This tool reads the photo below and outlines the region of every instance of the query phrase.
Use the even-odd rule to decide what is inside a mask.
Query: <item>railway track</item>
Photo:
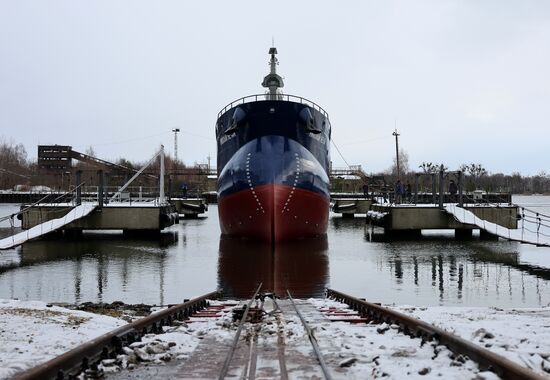
[[[115,358],[122,348],[141,339],[143,335],[150,333],[161,333],[163,326],[171,325],[175,321],[187,318],[196,312],[208,306],[208,300],[218,298],[219,292],[212,292],[202,296],[168,308],[118,328],[110,332],[100,336],[46,362],[15,376],[14,379],[21,380],[33,380],[38,379],[42,380],[53,379],[60,380],[73,378],[82,373],[86,373],[93,377],[98,377],[102,376],[98,367],[99,363],[105,359]]]
[[[275,340],[279,373],[278,372],[271,375],[279,379],[289,379],[287,366],[286,337],[281,308],[275,296],[271,294],[259,294],[260,285],[248,303],[239,324],[218,379],[221,380],[227,377],[236,375],[236,369],[240,369],[240,378],[251,380],[257,378],[258,346],[258,341],[263,327],[265,327],[264,321],[257,319],[251,323],[247,321],[246,317],[253,301],[256,300],[260,304],[256,310],[260,310],[264,315],[268,315],[274,318],[277,328],[277,335]],[[301,313],[288,290],[287,291],[288,298],[305,331],[311,345],[315,359],[318,364],[325,379],[332,380],[332,377],[322,355],[321,350],[318,345],[312,329]],[[229,374],[234,354],[239,345],[245,345],[246,354],[244,362],[238,363],[233,363],[233,373]],[[264,302],[267,297],[273,302],[274,308],[271,312],[264,311]],[[239,340],[244,325],[249,323],[248,332],[244,340]],[[258,377],[264,378],[265,374],[261,374]]]
[[[331,289],[327,289],[327,297],[346,304],[352,309],[356,311],[359,317],[364,320],[398,325],[401,332],[412,337],[420,338],[423,342],[435,340],[456,354],[466,356],[478,364],[479,368],[489,370],[497,374],[500,378],[508,380],[548,380],[548,377],[540,375],[503,357],[433,325],[390,309]]]
[[[317,313],[324,321],[349,322],[357,326],[367,323],[387,323],[398,327],[400,333],[419,339],[420,346],[429,341],[436,341],[457,355],[461,355],[475,362],[481,370],[491,370],[503,379],[548,379],[503,357],[430,324],[391,309],[327,288],[327,297],[349,306],[343,310],[336,308],[315,309],[309,302],[295,301],[287,289],[287,300],[279,300],[272,294],[261,293],[261,283],[246,304],[209,305],[208,301],[220,297],[219,293],[213,292],[161,311],[111,331],[47,362],[18,375],[14,379],[63,379],[74,378],[83,372],[91,377],[102,377],[100,362],[114,358],[127,346],[138,341],[146,334],[163,332],[163,327],[184,320],[192,327],[197,322],[219,318],[223,314],[228,320],[232,313],[234,322],[224,331],[235,331],[234,335],[227,335],[227,343],[217,343],[205,349],[207,358],[212,361],[210,371],[193,377],[193,365],[201,367],[206,364],[189,358],[178,370],[180,375],[185,374],[185,378],[215,378],[238,377],[242,379],[269,378],[287,379],[296,377],[333,379],[346,377],[346,372],[327,339],[327,335],[316,336],[314,332],[319,325],[313,312]],[[417,344],[411,339],[411,347]],[[326,314],[324,319],[319,312]]]

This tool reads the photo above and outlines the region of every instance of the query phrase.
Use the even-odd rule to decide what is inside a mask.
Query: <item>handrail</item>
[[[305,98],[299,96],[287,94],[278,94],[274,95],[270,94],[255,94],[243,97],[233,101],[225,106],[218,114],[218,119],[227,111],[237,105],[260,101],[295,101],[304,104],[308,105],[322,113],[328,120],[329,116],[328,113],[320,106],[314,102]]]
[[[37,201],[31,204],[15,213],[2,217],[0,217],[0,221],[8,220],[9,219],[21,214],[35,206],[39,204],[51,195],[54,193],[49,193]],[[49,203],[56,203],[56,201],[74,192],[79,188],[84,185],[84,181],[82,183],[70,190],[60,195],[51,202]]]
[[[60,195],[51,202],[52,203],[58,203],[55,201],[57,201],[70,194],[74,192],[85,184],[84,181],[77,186],[72,189],[73,190],[68,190],[68,191]]]

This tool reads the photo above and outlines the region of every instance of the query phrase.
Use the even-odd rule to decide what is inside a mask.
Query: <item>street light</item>
[[[397,177],[398,181],[400,178],[400,174],[399,157],[398,138],[400,135],[397,130],[396,128],[392,134],[394,137],[395,135],[396,145],[396,161]]]
[[[179,128],[175,128],[171,131],[174,132],[174,160],[176,166],[176,164],[178,159],[177,144],[177,133],[181,131],[180,130]]]
[[[173,127],[172,132],[174,132],[174,158],[172,174],[174,176],[174,180],[177,180],[177,163],[178,159],[177,146],[177,133],[181,131],[180,130],[179,128],[174,128]],[[171,193],[171,189],[172,183],[171,185],[171,180],[169,180],[170,184],[169,185],[169,190]]]

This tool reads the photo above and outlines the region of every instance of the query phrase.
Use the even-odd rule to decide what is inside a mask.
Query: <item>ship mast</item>
[[[277,50],[275,47],[272,47],[268,50],[271,57],[269,64],[270,66],[270,73],[263,78],[262,86],[269,89],[269,100],[276,100],[281,93],[280,88],[284,87],[283,78],[276,73],[276,67],[278,64],[278,59],[276,58]]]

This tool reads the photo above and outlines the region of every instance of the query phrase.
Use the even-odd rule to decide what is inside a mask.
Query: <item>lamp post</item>
[[[398,138],[400,135],[397,130],[396,128],[392,134],[394,137],[395,135],[396,153],[396,161],[397,177],[398,181],[400,178],[400,174],[399,157]]]
[[[175,128],[171,131],[174,132],[174,165],[176,168],[177,164],[178,157],[177,146],[177,133],[181,131],[180,130],[179,128]]]
[[[171,178],[173,175],[174,182],[178,183],[177,182],[177,166],[178,162],[177,141],[177,133],[181,131],[180,130],[179,128],[174,128],[173,127],[172,132],[174,132],[174,159]],[[171,187],[172,185],[171,181],[169,181],[169,192],[171,191]]]

